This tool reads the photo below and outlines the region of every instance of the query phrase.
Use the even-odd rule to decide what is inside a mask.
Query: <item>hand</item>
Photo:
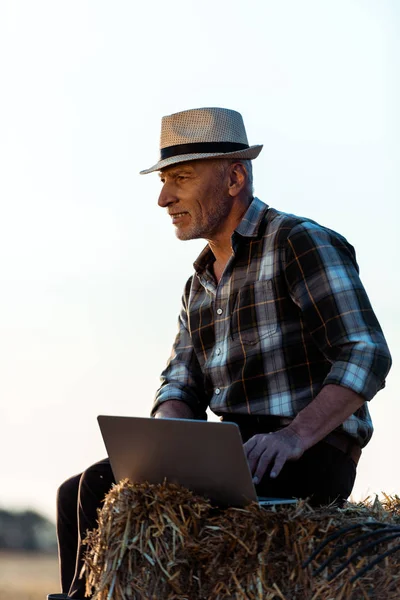
[[[245,452],[253,478],[253,482],[257,485],[261,480],[265,473],[270,467],[270,478],[277,478],[287,460],[298,460],[307,448],[304,442],[300,436],[288,426],[276,432],[264,434],[257,434],[248,440],[244,445]]]

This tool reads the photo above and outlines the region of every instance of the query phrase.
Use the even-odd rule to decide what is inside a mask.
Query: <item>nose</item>
[[[171,187],[168,183],[165,182],[161,190],[158,201],[158,205],[161,207],[166,207],[170,205],[171,203],[176,202],[177,199],[173,193]]]

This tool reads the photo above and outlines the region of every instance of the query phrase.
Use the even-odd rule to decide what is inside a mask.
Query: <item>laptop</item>
[[[99,415],[98,421],[116,482],[126,478],[134,482],[148,482],[154,484],[162,483],[165,479],[169,482],[179,484],[199,495],[207,497],[216,505],[242,507],[253,501],[258,501],[262,506],[280,504],[295,503],[297,499],[281,498],[258,498],[245,455],[239,428],[236,424],[227,422],[212,422],[182,419],[161,419]]]

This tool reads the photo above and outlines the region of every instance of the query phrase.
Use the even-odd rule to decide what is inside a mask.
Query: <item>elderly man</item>
[[[371,438],[372,426],[367,404],[382,387],[392,361],[385,340],[360,279],[353,247],[340,235],[311,220],[278,211],[253,197],[251,160],[257,157],[263,146],[249,146],[241,114],[221,108],[201,108],[178,113],[162,118],[161,157],[157,164],[141,173],[159,171],[162,187],[158,203],[167,210],[180,241],[203,237],[208,243],[194,264],[195,274],[186,282],[179,319],[179,330],[152,409],[154,418],[204,418],[207,407],[224,420],[236,422],[240,428],[249,465],[260,496],[308,497],[314,506],[334,502],[341,505],[351,492],[361,451]],[[78,578],[82,563],[81,541],[87,528],[96,527],[96,510],[113,481],[108,461],[103,461],[61,485],[58,498],[58,530],[63,591],[66,597],[83,598],[84,582]]]

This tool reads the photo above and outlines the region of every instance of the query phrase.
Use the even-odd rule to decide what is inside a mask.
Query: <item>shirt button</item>
[[[218,315],[221,315],[223,312],[224,311],[220,308],[218,308],[216,312],[217,312]]]
[[[215,394],[218,395],[220,394],[221,390],[218,388],[215,389]]]
[[[216,349],[216,354],[219,355],[221,354],[221,349],[219,348]]]

